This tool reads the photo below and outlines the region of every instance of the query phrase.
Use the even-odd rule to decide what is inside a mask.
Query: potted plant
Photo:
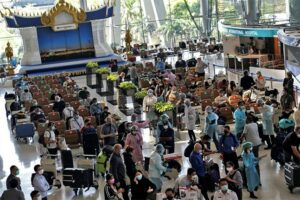
[[[98,69],[97,68],[96,73],[100,75],[102,80],[104,80],[108,78],[106,77],[110,74],[110,70],[106,67],[103,67]]]
[[[91,88],[95,88],[96,86],[96,76],[95,74],[96,70],[98,67],[99,66],[97,62],[88,62],[86,65],[86,79],[87,83],[86,81],[87,86],[89,86]]]
[[[162,102],[156,102],[154,105],[154,109],[156,113],[160,116],[161,114],[165,113],[170,117],[168,118],[173,119],[173,110],[175,107],[172,103]]]
[[[143,100],[146,95],[147,97],[147,91],[146,90],[142,90],[137,92],[136,92],[134,96],[137,103],[141,105],[143,104]]]
[[[124,94],[127,96],[134,96],[135,92],[137,88],[137,86],[133,83],[129,81],[125,82],[120,83],[120,85],[119,86],[122,91],[123,89]]]
[[[117,73],[112,73],[107,76],[108,88],[109,90],[114,88],[115,86],[116,88],[116,81],[117,81],[119,77]]]

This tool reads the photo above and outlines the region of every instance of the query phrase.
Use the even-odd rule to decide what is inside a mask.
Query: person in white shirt
[[[228,99],[225,95],[226,92],[224,90],[220,90],[219,95],[220,96],[218,96],[214,99],[214,103],[218,105],[219,106],[226,106],[227,102],[228,104]]]
[[[42,199],[43,200],[47,200],[47,192],[50,188],[50,187],[47,181],[43,175],[44,171],[40,165],[35,165],[34,167],[34,171],[37,172],[33,175],[32,184],[33,188],[34,186],[34,190],[39,191],[41,195]]]
[[[70,120],[70,129],[73,130],[77,130],[79,133],[81,130],[84,126],[84,121],[82,116],[80,116],[76,111],[74,114],[74,118],[73,116]]]
[[[219,182],[220,190],[219,190],[214,193],[213,200],[238,200],[237,196],[235,192],[229,189],[228,188],[228,183],[226,179],[222,178]]]
[[[21,102],[30,101],[33,99],[32,95],[29,91],[28,89],[25,89],[23,93],[21,95]]]
[[[48,150],[49,154],[53,155],[57,155],[57,142],[55,133],[56,127],[55,129],[55,124],[53,122],[49,122],[48,125],[48,129],[45,131],[44,136],[44,140]]]
[[[67,102],[65,105],[66,105],[66,106],[63,111],[63,114],[66,121],[70,118],[73,117],[74,113],[74,108],[70,105],[71,104]]]

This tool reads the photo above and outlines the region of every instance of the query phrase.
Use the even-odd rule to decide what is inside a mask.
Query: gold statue
[[[12,47],[11,47],[9,42],[7,42],[7,47],[5,49],[5,56],[6,54],[8,64],[10,64],[13,56],[13,51]]]
[[[130,52],[131,49],[132,35],[129,28],[128,30],[127,28],[125,36],[125,40],[127,52]]]

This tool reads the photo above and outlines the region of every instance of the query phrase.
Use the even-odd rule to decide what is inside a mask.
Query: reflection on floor
[[[30,199],[29,195],[32,190],[30,179],[31,174],[33,171],[33,166],[41,161],[40,160],[36,148],[37,138],[34,139],[34,143],[26,144],[15,140],[13,135],[11,134],[9,126],[10,122],[6,117],[4,108],[5,102],[3,96],[6,91],[12,91],[11,86],[10,86],[0,88],[0,122],[1,126],[0,149],[0,195],[4,191],[6,187],[5,183],[6,177],[9,173],[9,167],[12,165],[17,165],[20,170],[20,175],[22,182],[22,187],[26,196],[26,199]],[[266,151],[261,149],[260,155],[265,155],[267,156],[260,161],[262,186],[256,193],[259,199],[270,200],[298,200],[300,196],[300,189],[298,188],[294,190],[294,194],[291,195],[285,184],[283,169],[277,164],[270,160],[270,151]],[[56,189],[52,189],[49,193],[49,200],[66,199],[72,199],[103,200],[103,189],[104,185],[103,178],[99,178],[99,184],[100,186],[98,191],[95,191],[92,187],[88,192],[84,192],[83,196],[75,197],[73,191],[69,188],[62,187],[60,190]],[[144,149],[144,155],[149,155],[153,148],[153,137],[150,135],[149,130],[145,129],[143,134],[145,142]],[[187,143],[186,141],[178,141],[176,144],[176,152],[182,153]],[[117,106],[113,106],[109,105],[110,110],[120,115],[123,119],[127,118],[117,110]],[[186,169],[190,166],[188,161],[185,157],[184,160],[182,174],[186,172]],[[83,86],[85,80],[82,76],[74,79],[78,82],[80,86]],[[173,180],[169,181],[165,180],[163,188],[166,188],[174,184]],[[91,90],[92,96],[98,97],[98,100],[105,100],[96,94],[95,91]],[[221,166],[222,166],[218,158],[218,154],[212,157]],[[244,199],[249,199],[249,195],[244,188]],[[80,150],[73,153],[76,154],[80,154]],[[224,171],[223,166],[220,171]],[[6,85],[10,85],[8,81]]]

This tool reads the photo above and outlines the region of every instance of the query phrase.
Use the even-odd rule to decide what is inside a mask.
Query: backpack
[[[38,141],[39,144],[42,144],[46,149],[47,146],[45,142],[44,135],[40,135]]]
[[[106,171],[108,156],[107,156],[102,150],[98,156],[97,155],[96,167],[96,171],[99,173],[105,173]]]

